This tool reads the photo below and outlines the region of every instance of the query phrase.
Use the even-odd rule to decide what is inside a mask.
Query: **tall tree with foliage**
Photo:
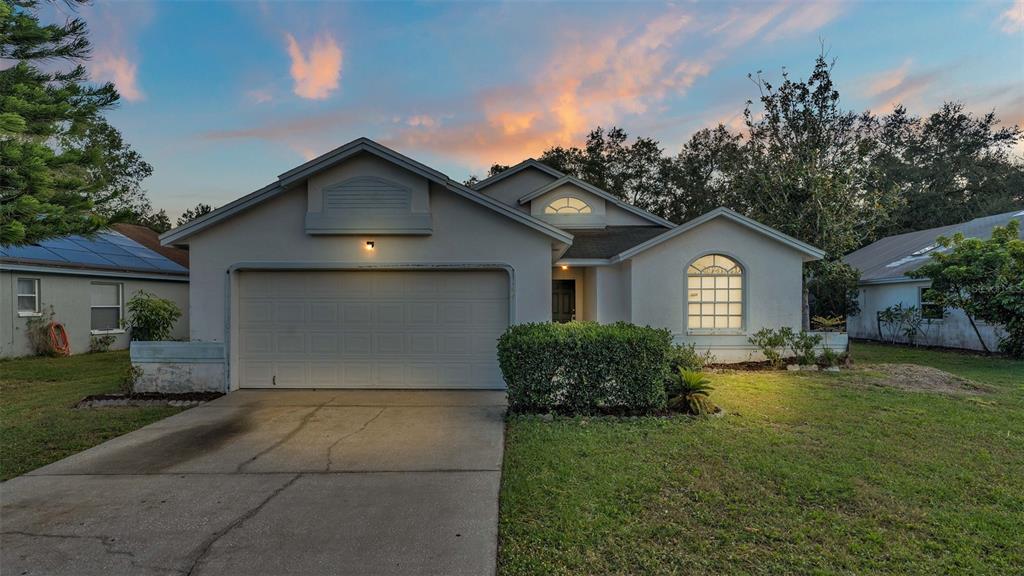
[[[761,114],[756,114],[751,101],[744,112],[747,132],[744,148],[745,165],[736,185],[750,216],[785,233],[825,250],[826,262],[812,264],[805,269],[809,277],[828,268],[841,267],[840,258],[874,237],[875,229],[885,221],[895,201],[895,190],[868,186],[868,167],[864,156],[872,144],[861,115],[842,109],[831,76],[832,64],[819,55],[808,80],[794,80],[786,72],[778,88],[759,76],[755,79],[760,89]],[[805,281],[804,328],[809,327],[808,288]]]
[[[83,63],[90,56],[85,21],[72,17],[62,24],[41,24],[36,0],[3,0],[0,4],[0,57],[14,63],[0,71],[0,244],[22,244],[67,234],[90,234],[102,227],[151,170],[122,140],[118,131],[106,124],[102,114],[120,100],[113,84],[90,85]],[[84,0],[67,0],[72,7]]]
[[[741,136],[730,131],[722,124],[713,129],[703,129],[696,132],[669,164],[667,182],[652,211],[674,222],[681,223],[701,215],[720,206],[725,206],[741,212],[745,212],[745,204],[737,192],[735,181],[743,170],[743,152]]]
[[[1007,334],[999,340],[999,350],[1018,358],[1024,358],[1024,240],[1019,239],[1019,221],[1011,220],[1006,226],[994,228],[990,239],[967,238],[960,232],[951,238],[940,237],[937,242],[942,249],[933,251],[928,262],[909,275],[919,278],[928,278],[932,281],[927,297],[945,308],[961,309],[965,312],[983,348],[989,350],[977,327],[977,320],[1002,326]]]

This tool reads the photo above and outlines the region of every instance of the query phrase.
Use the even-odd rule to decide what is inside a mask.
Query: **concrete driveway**
[[[0,485],[0,571],[4,574],[258,575],[377,574],[493,575],[496,561],[498,496],[503,443],[504,393],[478,391],[240,391],[156,423]]]

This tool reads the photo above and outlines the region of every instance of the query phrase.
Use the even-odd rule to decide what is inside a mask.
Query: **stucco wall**
[[[529,211],[529,205],[520,205],[517,200],[531,191],[536,190],[553,182],[556,178],[535,168],[529,167],[511,176],[505,178],[480,190],[480,192],[495,199],[524,211]]]
[[[189,290],[187,282],[182,282],[57,274],[43,274],[3,270],[0,274],[0,301],[3,307],[0,316],[0,357],[20,356],[32,353],[26,334],[27,318],[18,316],[14,297],[17,278],[37,278],[40,282],[40,295],[41,309],[45,310],[52,305],[55,313],[55,320],[64,324],[67,331],[72,354],[89,352],[90,341],[91,301],[90,286],[92,282],[123,283],[124,306],[138,291],[143,290],[174,301],[184,313],[174,328],[172,338],[177,339],[189,337]],[[129,339],[127,334],[119,334],[111,349],[123,349],[128,347]],[[127,318],[127,309],[122,309],[122,318]]]
[[[849,317],[847,329],[852,338],[879,340],[879,330],[877,322],[877,313],[900,303],[905,307],[914,306],[920,307],[920,289],[930,286],[930,280],[861,286],[858,296],[860,313]],[[946,310],[946,316],[941,320],[926,321],[922,326],[923,334],[916,337],[916,343],[924,345],[981,350],[983,349],[968,319],[961,309]],[[978,326],[979,331],[991,350],[996,350],[1001,329],[979,321]],[[888,339],[888,330],[883,326],[884,338]],[[902,337],[898,341],[907,342],[908,338]]]
[[[287,192],[190,238],[192,310],[191,338],[195,340],[225,341],[225,283],[230,267],[245,262],[300,263],[335,263],[339,267],[409,264],[430,264],[501,263],[513,268],[515,281],[512,291],[514,322],[549,321],[551,308],[551,239],[545,235],[436,185],[430,185],[430,202],[434,233],[428,236],[310,236],[304,232],[303,219],[308,204],[304,187]],[[231,366],[237,365],[237,338],[233,334],[229,343]],[[376,246],[372,252],[364,249],[367,240],[375,240]],[[232,294],[237,294],[237,274],[232,274]],[[232,388],[237,387],[236,371],[231,370]],[[232,298],[232,317],[237,318],[236,300]],[[388,165],[387,170],[401,170]]]
[[[750,358],[761,359],[756,349],[747,342],[748,335],[764,327],[774,328],[789,326],[799,330],[801,323],[802,253],[739,224],[719,217],[633,257],[628,283],[631,322],[636,324],[667,328],[682,342],[693,342],[701,349],[710,348],[719,361],[741,361]],[[738,261],[744,268],[743,329],[712,334],[701,334],[688,330],[686,312],[686,269],[692,260],[709,253],[724,254]]]

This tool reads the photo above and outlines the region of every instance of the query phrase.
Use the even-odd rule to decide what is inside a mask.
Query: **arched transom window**
[[[740,265],[728,257],[718,254],[712,254],[697,259],[689,266],[687,274],[688,288],[688,329],[741,329],[743,324],[743,271]]]
[[[554,200],[545,207],[545,214],[590,214],[592,210],[588,204],[579,198],[569,196]]]

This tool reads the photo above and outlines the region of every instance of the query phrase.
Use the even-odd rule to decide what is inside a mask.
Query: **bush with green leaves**
[[[50,336],[50,324],[55,321],[55,312],[52,305],[42,309],[39,315],[30,317],[26,321],[26,335],[31,349],[34,355],[41,356],[56,356]]]
[[[686,344],[676,344],[671,347],[669,354],[669,372],[674,375],[680,368],[688,370],[700,371],[706,366],[715,361],[715,356],[711,354],[710,349],[702,353],[697,352],[694,343],[688,343]]]
[[[168,340],[175,323],[183,313],[173,301],[158,297],[141,289],[127,304],[129,316],[128,323],[132,341],[157,341]]]
[[[705,377],[704,373],[698,370],[689,370],[680,367],[666,382],[667,405],[670,409],[683,411],[693,415],[702,415],[714,412],[715,407],[709,400],[710,392],[714,390],[709,379]]]
[[[116,336],[112,334],[103,334],[101,335],[92,335],[90,338],[90,343],[89,352],[92,353],[107,352],[116,339]]]
[[[787,346],[796,360],[798,364],[806,366],[815,363],[816,356],[815,349],[822,341],[822,336],[804,331],[796,332],[787,327],[783,329],[787,331],[786,336]]]
[[[843,358],[843,354],[830,348],[824,348],[818,357],[818,364],[824,367],[833,367],[839,365]]]
[[[787,343],[787,337],[785,331],[768,328],[762,328],[749,337],[748,341],[759,348],[772,367],[778,368],[782,366],[782,353]],[[790,333],[793,331],[786,326],[784,329]]]
[[[625,323],[601,324],[590,322],[534,323],[514,325],[501,336],[498,343],[498,359],[508,390],[509,411],[533,413],[555,411],[571,414],[589,414],[603,412],[648,412],[665,407],[664,387],[672,338],[669,331]]]

